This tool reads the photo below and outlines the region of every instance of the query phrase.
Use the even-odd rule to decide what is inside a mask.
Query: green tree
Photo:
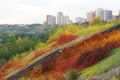
[[[7,61],[4,59],[0,59],[0,67]]]

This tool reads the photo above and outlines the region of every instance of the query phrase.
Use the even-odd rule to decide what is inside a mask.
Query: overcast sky
[[[101,8],[113,10],[113,14],[115,15],[118,14],[118,13],[120,9],[120,0],[0,0],[0,24],[26,24],[39,23],[43,23],[46,19],[46,15],[49,14],[56,16],[57,12],[61,11],[62,12],[65,14],[69,15],[71,20],[73,20],[74,22],[75,17],[79,17],[78,16],[86,18],[84,17],[86,17],[86,13],[92,10],[94,10],[98,8]]]

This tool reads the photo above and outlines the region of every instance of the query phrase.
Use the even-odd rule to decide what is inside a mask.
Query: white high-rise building
[[[64,17],[62,12],[58,12],[57,15],[57,23],[58,25],[62,25],[64,21],[63,22],[64,18]]]
[[[64,25],[68,25],[70,23],[69,16],[65,15],[64,18]]]
[[[119,17],[120,15],[120,9],[119,11]]]
[[[87,22],[90,22],[94,17],[95,19],[95,13],[96,12],[92,11],[88,13],[87,14],[86,19],[87,17]]]
[[[103,22],[104,20],[104,9],[100,8],[99,7],[96,11],[96,16],[97,18],[99,16]]]
[[[55,26],[56,24],[56,17],[54,16],[52,16],[52,25]]]
[[[56,24],[56,17],[55,17],[51,15],[47,15],[47,22],[46,20],[47,25],[51,26],[55,26]]]
[[[115,20],[119,20],[120,18],[120,11],[119,9],[119,14],[117,15],[115,15],[113,19]]]
[[[57,15],[57,24],[61,26],[65,25],[69,25],[70,24],[70,20],[68,15],[66,15],[64,16],[62,12],[58,12]]]
[[[76,17],[75,19],[75,23],[81,23],[82,22],[82,18],[80,17]]]
[[[112,16],[112,11],[111,10],[107,10],[100,8],[96,10],[96,17],[99,16],[100,17],[102,21],[106,21],[107,22],[111,20],[112,20],[113,14]]]
[[[112,12],[111,10],[105,10],[104,13],[104,21],[108,22],[108,21],[112,20],[113,17]]]
[[[85,22],[85,19],[80,17],[76,17],[75,19],[75,23],[81,24]]]
[[[97,9],[97,10],[89,12],[89,14],[88,12],[86,18],[87,16],[87,22],[90,22],[93,18],[98,17],[100,17],[102,21],[106,21],[107,22],[111,20],[112,20],[113,17],[112,12],[111,10],[107,10],[100,8]]]
[[[87,22],[90,22],[90,13],[87,13],[86,18]]]

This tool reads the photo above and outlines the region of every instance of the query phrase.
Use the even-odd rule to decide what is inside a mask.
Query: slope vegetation
[[[109,22],[109,23],[90,26],[86,28],[81,27],[79,26],[71,25],[66,27],[60,28],[55,29],[55,33],[51,35],[51,36],[47,42],[45,43],[41,43],[41,42],[36,46],[34,51],[32,51],[15,56],[12,57],[5,65],[0,68],[0,79],[4,80],[6,75],[7,76],[11,74],[11,73],[14,74],[14,72],[19,71],[23,69],[36,61],[41,59],[45,56],[47,56],[47,54],[46,53],[52,50],[54,50],[60,47],[62,47],[65,48],[63,52],[54,57],[50,58],[49,59],[44,61],[41,65],[36,68],[36,67],[32,70],[33,72],[29,72],[25,74],[25,79],[29,78],[27,77],[32,77],[29,79],[36,79],[38,76],[38,79],[42,77],[44,78],[44,74],[45,75],[46,75],[45,77],[52,78],[63,79],[64,77],[63,73],[69,70],[74,68],[79,71],[80,71],[86,68],[87,67],[97,63],[106,57],[110,56],[109,55],[110,50],[115,48],[119,47],[120,31],[112,31],[114,32],[104,34],[104,35],[99,34],[96,33],[99,33],[110,28],[117,23],[115,22]],[[91,54],[91,52],[97,53],[96,52],[95,50],[100,49],[102,52],[104,47],[108,48],[108,54],[105,54],[103,58],[99,57],[101,58],[96,62],[92,62],[92,59],[91,61],[91,65],[86,66],[84,67],[77,67],[82,63],[79,63],[81,56],[84,56],[84,54]],[[71,41],[76,40],[78,41],[76,42],[83,40],[84,38],[88,38],[92,36],[91,35],[94,35],[91,39],[87,40],[89,41],[84,41],[80,42],[71,48],[66,48],[64,47],[67,46]],[[115,47],[111,48],[112,46],[111,44],[115,45],[113,46]],[[49,62],[51,63],[47,64],[45,64]],[[103,51],[103,53],[101,55],[105,53]],[[34,73],[34,70],[35,71],[37,72]],[[95,35],[93,34],[97,34],[98,35]],[[96,55],[91,55],[94,56]],[[95,59],[94,57],[93,59]],[[40,74],[37,74],[38,73]]]
[[[64,76],[64,72],[65,74],[67,70],[68,71],[72,69],[76,69],[77,72],[80,72],[81,75],[80,76],[84,75],[84,71],[86,68],[96,64],[104,60],[105,59],[107,59],[107,57],[111,59],[111,61],[108,60],[108,62],[112,62],[112,56],[114,56],[115,55],[114,50],[114,49],[118,48],[119,51],[120,43],[120,31],[118,30],[103,34],[97,34],[93,36],[89,39],[87,41],[83,41],[78,43],[72,47],[71,48],[67,48],[63,49],[63,51],[59,54],[53,57],[46,60],[39,66],[38,66],[29,72],[28,72],[22,76],[26,79],[32,79],[30,80],[39,79],[46,80],[46,78],[50,80],[50,79],[61,80],[65,78]],[[120,64],[119,61],[119,54],[115,54],[118,56],[115,60],[115,56],[114,59],[115,61],[112,67],[117,65]],[[92,71],[96,70],[94,68],[90,70],[94,70]],[[104,68],[104,67],[101,63],[102,68]],[[113,64],[107,63],[110,65],[112,65]],[[105,65],[106,65],[106,63],[102,63]],[[92,72],[89,73],[92,75]],[[104,69],[100,69],[101,71]],[[82,74],[81,72],[82,70]],[[96,72],[95,74],[97,74]],[[87,73],[86,75],[88,75]],[[71,80],[73,80],[72,78]],[[115,51],[116,53],[116,50]],[[108,67],[107,68],[108,70]]]

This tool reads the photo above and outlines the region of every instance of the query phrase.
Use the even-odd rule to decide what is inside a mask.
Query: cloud
[[[53,14],[53,15],[57,14],[52,12],[56,12],[57,9],[55,8],[49,9],[51,8],[36,6],[32,5],[18,4],[3,4],[1,5],[0,6],[0,10],[2,10],[1,15],[3,15],[0,19],[0,23],[4,23],[3,22],[10,24],[17,23],[19,24],[24,23],[22,24],[27,23],[35,23],[33,22],[39,23],[45,21],[47,13],[48,14]]]
[[[119,7],[118,7],[120,3],[120,0],[114,0],[116,1],[108,0],[33,0],[35,1],[31,0],[0,0],[0,24],[5,23],[12,24],[17,23],[21,24],[19,23],[41,23],[45,21],[46,19],[46,15],[49,14],[56,16],[56,15],[58,11],[62,11],[65,14],[69,15],[72,20],[74,20],[74,18],[78,16],[82,17],[86,17],[86,13],[90,11],[90,10],[94,10],[98,8],[102,8],[114,10],[113,11],[114,14],[118,14]]]

